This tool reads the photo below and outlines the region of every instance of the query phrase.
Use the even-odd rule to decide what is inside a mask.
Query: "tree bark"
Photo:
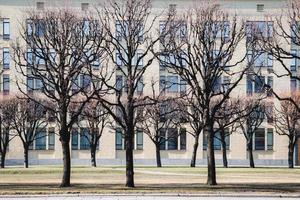
[[[253,153],[253,143],[251,138],[250,141],[247,142],[247,149],[248,153],[249,161],[250,168],[255,168]]]
[[[288,152],[288,167],[290,168],[294,168],[294,147],[293,142],[289,142],[288,149],[289,149]]]
[[[199,145],[199,136],[198,133],[195,137],[195,142],[193,146],[193,152],[191,162],[190,167],[195,167],[196,165],[197,154],[197,150]]]
[[[159,144],[156,144],[156,159],[157,167],[162,167],[161,159],[160,148]]]
[[[226,145],[225,137],[225,133],[222,133],[221,136],[222,153],[223,163],[223,167],[228,168],[227,152]]]
[[[1,168],[5,168],[5,162],[6,152],[2,152],[1,155],[1,167],[0,165]]]
[[[96,160],[96,146],[95,145],[91,145],[91,163],[92,167],[97,167]]]
[[[208,171],[207,184],[210,185],[217,185],[216,178],[215,158],[214,151],[214,139],[213,124],[208,122],[204,130],[206,132],[207,136],[207,163]]]
[[[62,142],[63,158],[63,174],[62,181],[60,187],[69,187],[70,185],[70,179],[71,167],[70,150],[69,141],[60,141]]]
[[[125,141],[126,145],[125,144],[126,152],[126,187],[134,187],[134,175],[133,158],[133,147],[132,132],[130,131],[134,131],[133,128],[132,129],[128,129],[125,137]]]
[[[29,147],[26,145],[24,145],[24,168],[28,168],[29,164],[28,163],[28,157]]]

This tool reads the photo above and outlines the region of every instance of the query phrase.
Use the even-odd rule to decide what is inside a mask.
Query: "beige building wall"
[[[284,1],[274,0],[255,1],[253,0],[221,0],[219,2],[222,9],[225,9],[232,14],[236,14],[240,20],[261,21],[266,20],[266,15],[275,15],[279,13]],[[35,7],[37,2],[42,2],[44,1],[26,0],[4,0],[0,2],[0,18],[8,18],[10,23],[10,40],[3,40],[0,34],[0,48],[1,52],[4,47],[10,47],[11,43],[19,38],[20,23],[25,23],[24,10]],[[254,151],[254,156],[258,164],[267,165],[283,165],[287,163],[288,142],[286,137],[277,135],[274,128],[274,150]],[[125,164],[125,151],[115,149],[115,132],[107,127],[100,141],[100,146],[97,152],[97,159],[103,164]],[[228,151],[229,164],[238,165],[244,165],[248,164],[245,138],[241,132],[239,131],[230,136],[230,148]],[[61,149],[61,145],[57,134],[55,137],[55,150],[31,150],[29,153],[29,159],[32,164],[50,164],[61,163],[62,156]],[[192,153],[194,139],[191,135],[187,134],[187,139],[186,150],[161,150],[163,164],[185,164],[189,163]],[[155,164],[155,147],[145,134],[143,140],[143,150],[134,150],[134,157],[138,164]],[[191,7],[199,1],[185,0],[153,0],[153,13],[156,14],[168,8],[169,4],[176,4],[180,12]],[[15,137],[10,144],[7,160],[7,164],[21,164],[23,161],[23,148],[20,139]],[[100,1],[90,0],[74,0],[61,2],[57,0],[51,1],[45,1],[45,7],[50,6],[67,6],[76,7],[80,10],[81,3],[90,3],[91,8]],[[150,91],[149,83],[153,80],[159,80],[159,76],[164,73],[159,70],[159,64],[156,60],[146,73],[144,79],[146,85],[144,89],[145,93]],[[16,81],[20,82],[24,81],[21,76],[17,72],[14,64],[11,59],[10,70],[4,70],[4,74],[10,74],[10,95],[14,95],[18,91]],[[90,154],[89,150],[71,150],[71,156],[74,164],[89,164]],[[274,77],[274,91],[290,91],[290,82],[289,78],[284,78],[278,79],[265,70],[263,73]],[[206,151],[203,150],[203,137],[201,134],[200,138],[198,152],[198,162],[203,165],[206,161]],[[246,96],[246,79],[245,77],[235,91],[234,95],[243,98]],[[241,44],[234,59],[238,59],[245,51],[245,44]],[[219,164],[222,157],[221,151],[216,150],[216,158]],[[282,70],[280,65],[274,61],[273,66],[274,70],[278,71]],[[264,12],[258,12],[257,10],[257,4],[264,4]],[[265,122],[262,127],[267,128],[272,127],[272,125]],[[2,19],[0,25],[0,33],[3,33]],[[279,104],[274,98],[269,99],[274,101],[275,105]],[[155,25],[159,30],[159,22]],[[0,98],[4,98],[3,93]],[[157,90],[160,90],[157,84]]]

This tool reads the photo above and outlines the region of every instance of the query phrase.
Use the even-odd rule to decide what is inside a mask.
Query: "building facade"
[[[20,23],[25,23],[24,10],[31,8],[42,9],[54,6],[69,6],[77,8],[79,11],[87,9],[91,9],[99,2],[94,0],[73,0],[62,2],[58,1],[12,0],[13,1],[1,0],[0,3],[0,47],[2,55],[1,96],[14,95],[18,90],[16,81],[23,78],[18,73],[14,64],[11,58],[12,54],[11,43],[18,39],[20,28]],[[256,165],[287,165],[288,145],[288,140],[286,136],[282,136],[277,134],[271,121],[266,118],[254,137],[254,157]],[[230,13],[234,13],[240,18],[250,21],[254,21],[262,25],[272,26],[272,22],[266,21],[266,15],[271,14],[279,14],[285,2],[278,0],[265,0],[261,1],[249,0],[219,0],[220,8],[226,10]],[[54,125],[50,125],[47,129],[39,134],[46,136],[37,139],[34,143],[29,153],[29,162],[32,164],[58,164],[62,163],[62,148]],[[107,128],[101,138],[96,157],[98,161],[98,164],[113,165],[125,164],[124,140],[119,132]],[[162,164],[189,164],[192,154],[194,139],[192,135],[182,133],[180,137],[172,138],[161,145],[161,150]],[[262,76],[258,77],[264,82],[273,85],[274,91],[291,91],[300,89],[300,83],[296,80],[292,80],[288,77],[284,77],[279,79],[272,74],[269,69],[276,69],[280,70],[281,66],[270,58],[269,55],[262,54],[258,59],[259,63],[264,62],[265,64],[262,70]],[[238,131],[227,138],[227,144],[229,165],[248,165],[248,157],[245,138],[241,132]],[[83,128],[79,128],[72,133],[71,142],[71,155],[73,164],[90,164],[90,154],[89,147],[83,133],[88,130]],[[135,136],[135,144],[134,157],[136,164],[155,164],[155,147],[146,134],[139,132]],[[171,82],[181,82],[180,78],[173,74],[169,74],[158,61],[152,64],[151,71],[145,73],[144,81],[153,79],[160,80],[168,80]],[[6,162],[8,165],[23,164],[23,149],[22,144],[19,138],[15,137],[10,143]],[[171,5],[176,5],[178,10],[190,9],[196,1],[188,0],[153,0],[153,12],[158,12],[168,8]],[[236,92],[246,97],[259,92],[260,86],[245,77],[238,86]],[[199,143],[197,164],[206,164],[206,140],[201,133]],[[215,141],[215,151],[217,163],[221,163],[222,158],[221,145],[217,138]],[[187,88],[175,85],[169,88],[167,92],[174,93],[181,92]],[[295,158],[296,164],[300,165],[300,141],[298,141],[295,153]],[[300,70],[297,59],[290,63],[291,67]],[[165,132],[166,138],[173,132],[181,131],[178,129],[173,129]],[[38,81],[31,81],[32,87],[39,87]],[[273,101],[278,104],[274,97],[268,97],[269,101]],[[291,47],[292,50],[298,53],[299,49]],[[117,77],[116,80],[123,82],[122,77]],[[148,92],[146,87],[143,92]],[[157,28],[158,30],[160,25],[158,22]]]

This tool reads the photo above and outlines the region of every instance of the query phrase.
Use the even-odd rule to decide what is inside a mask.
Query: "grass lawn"
[[[206,179],[206,168],[202,167],[193,168],[185,167],[165,167],[161,168],[136,166],[135,171],[135,180],[136,188],[130,189],[124,187],[125,179],[125,169],[123,166],[105,167],[99,167],[95,168],[79,166],[74,166],[72,169],[71,182],[73,187],[67,188],[59,188],[62,170],[61,166],[34,166],[27,169],[16,167],[9,167],[5,169],[0,169],[0,194],[38,194],[75,193],[184,193],[210,193],[214,194],[219,193],[257,193],[265,195],[270,194],[300,194],[300,168],[291,169],[283,168],[257,168],[253,169],[245,168],[217,168],[217,179],[218,185],[212,187],[205,185]]]

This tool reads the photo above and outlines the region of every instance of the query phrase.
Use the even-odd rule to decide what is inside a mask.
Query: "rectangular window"
[[[257,12],[261,12],[264,11],[264,4],[257,4]]]
[[[116,78],[116,89],[118,92],[122,92],[123,86],[123,76],[119,75],[117,75]]]
[[[166,55],[160,55],[159,58],[159,62],[160,70],[162,70],[162,71],[166,69],[166,64],[167,60],[166,59]]]
[[[75,127],[74,129],[72,129],[71,133],[72,135],[72,139],[71,137],[72,141],[72,150],[78,150],[78,131]]]
[[[161,129],[160,132],[160,150],[166,150],[166,130],[165,129]]]
[[[80,77],[80,84],[81,88],[85,89],[86,90],[90,90],[91,88],[91,79],[90,75],[86,74],[81,74]]]
[[[3,19],[3,39],[10,39],[10,23],[9,19]]]
[[[120,53],[116,53],[116,65],[119,67],[123,66],[122,65],[122,58],[121,60],[122,56]]]
[[[180,128],[180,150],[186,150],[186,129],[182,128],[181,130]]]
[[[36,36],[41,37],[43,37],[46,31],[45,22],[42,20],[40,20],[36,22],[35,27],[35,32]]]
[[[49,128],[48,133],[48,150],[54,150],[55,148],[55,132],[54,128]]]
[[[178,148],[178,135],[177,128],[169,128],[167,132],[168,142],[168,150],[177,150]]]
[[[272,105],[268,105],[266,106],[266,110],[267,122],[269,123],[273,123],[273,105],[271,104]]]
[[[255,138],[254,138],[255,140],[254,145],[255,145],[254,149],[257,150],[265,150],[265,129],[263,128],[258,128],[255,132]]]
[[[3,74],[3,92],[4,94],[8,94],[10,90],[10,78],[8,74]]]
[[[217,132],[216,134],[215,132],[214,139],[214,150],[221,150],[221,136],[219,132]]]
[[[166,87],[166,76],[160,76],[160,85],[159,85],[161,93],[163,91],[165,91]]]
[[[31,19],[27,19],[27,28],[26,26],[27,30],[26,29],[27,32],[27,36],[32,36],[33,32],[33,23]]]
[[[90,148],[89,142],[90,138],[89,129],[85,128],[81,128],[80,141],[80,150],[89,150]]]
[[[39,65],[44,65],[45,63],[43,52],[43,50],[41,49],[37,49],[36,52],[35,57],[36,55],[35,59],[36,57],[36,63]]]
[[[296,60],[297,62],[296,58],[292,58],[290,61],[290,71],[296,71],[297,70],[296,65],[297,67],[297,63]],[[294,56],[298,55],[297,54],[297,50],[292,49],[291,51],[291,55]]]
[[[137,131],[136,134],[136,149],[138,150],[142,150],[143,148],[143,132],[141,131]]]
[[[173,92],[178,92],[178,76],[167,76],[167,91],[170,92],[175,93]]]
[[[115,28],[116,30],[116,37],[118,40],[122,40],[122,27],[120,23],[121,22],[116,22]]]
[[[136,64],[138,68],[142,68],[143,66],[143,57],[142,59],[143,54],[141,53],[137,53],[136,58]]]
[[[253,82],[251,77],[249,76],[247,76],[247,87],[246,92],[247,90],[247,95],[252,95],[253,93]]]
[[[267,96],[269,97],[273,96],[272,90],[271,90],[273,87],[273,77],[272,76],[268,76],[267,79],[267,84],[269,88],[268,87],[268,91]]]
[[[214,93],[219,93],[221,88],[221,78],[220,77],[216,77],[216,78],[213,82],[213,89]]]
[[[10,55],[9,48],[3,48],[3,69],[9,69],[10,65]]]
[[[225,134],[226,134],[225,139],[226,146],[226,150],[230,150],[230,137],[229,130],[228,129],[224,130],[226,131]]]
[[[297,89],[297,79],[293,78],[290,78],[290,90],[291,92],[295,92]]]
[[[143,92],[144,85],[143,82],[143,77],[141,77],[139,81],[138,79],[137,86],[137,92],[138,94],[142,94]]]
[[[125,149],[123,147],[123,139],[122,132],[120,128],[117,128],[116,131],[115,141],[116,143],[116,150],[121,150]]]
[[[268,69],[272,69],[273,67],[273,58],[272,54],[268,54],[267,67]]]
[[[181,79],[180,82],[180,92],[181,94],[185,94],[186,93],[186,89],[187,85],[186,81]]]
[[[26,57],[27,61],[26,59],[27,62],[27,65],[30,66],[33,64],[33,54],[31,49],[27,49],[27,53]]]
[[[255,93],[262,93],[264,91],[265,77],[263,76],[256,76],[255,79],[255,83],[254,87]]]
[[[267,150],[273,150],[273,128],[268,128],[267,131]]]
[[[38,129],[36,130],[37,132],[36,140],[35,149],[38,150],[46,150],[46,129]]]

